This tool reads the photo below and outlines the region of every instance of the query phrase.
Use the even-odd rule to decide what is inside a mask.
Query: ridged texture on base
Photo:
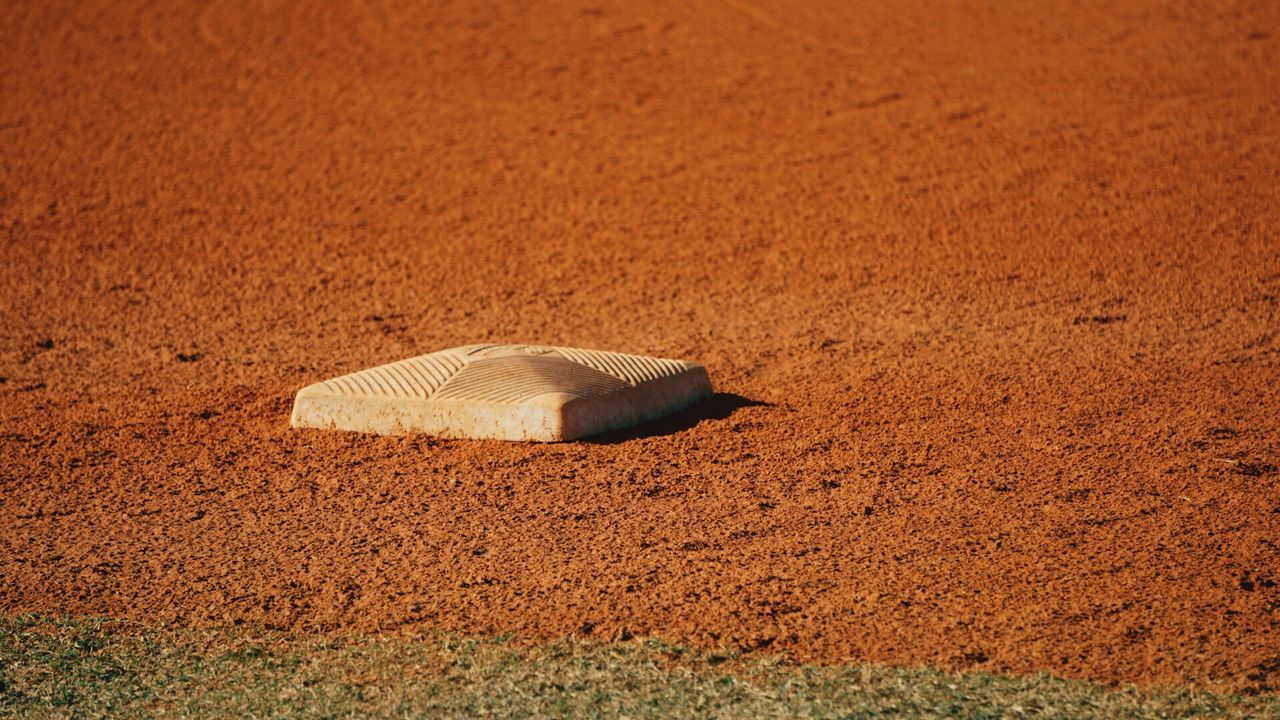
[[[518,404],[545,393],[562,393],[581,398],[592,397],[678,374],[694,365],[683,361],[563,347],[509,345],[479,345],[461,347],[420,356],[341,376],[321,383],[327,394],[337,397],[455,399],[504,404]]]

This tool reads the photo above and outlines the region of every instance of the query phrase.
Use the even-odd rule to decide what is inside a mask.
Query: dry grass
[[[117,621],[24,616],[0,619],[0,714],[30,717],[474,717],[981,717],[1280,717],[1280,697],[1228,697],[1187,689],[1144,690],[1062,680],[1048,676],[1008,677],[871,666],[818,667],[789,665],[773,659],[695,653],[650,639],[608,644],[569,639],[530,648],[516,646],[501,638],[474,639],[442,634],[415,638],[343,637],[286,634],[240,627],[206,629],[166,626],[145,627]]]

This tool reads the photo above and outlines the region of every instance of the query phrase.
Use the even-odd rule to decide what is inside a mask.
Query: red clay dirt
[[[502,3],[277,2],[7,3],[0,9],[0,212],[3,324],[0,352],[0,609],[334,630],[447,629],[536,639],[576,632],[606,638],[651,634],[702,647],[744,647],[816,662],[873,661],[1263,690],[1280,684],[1280,3],[936,3],[923,0]],[[694,359],[707,364],[720,395],[696,411],[600,442],[542,445],[361,436],[289,429],[292,393],[325,377],[459,344],[490,341],[558,344]]]

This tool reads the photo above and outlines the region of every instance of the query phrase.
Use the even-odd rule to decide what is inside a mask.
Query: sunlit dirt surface
[[[607,639],[651,634],[704,648],[737,647],[822,662],[867,661],[1265,689],[1280,682],[1280,4],[1265,2],[936,3],[923,0],[493,3],[217,2],[7,3],[0,7],[0,412],[0,610],[264,623],[283,628],[382,630],[437,628],[539,639],[577,632]],[[477,341],[567,345],[702,361],[720,394],[693,412],[596,442],[538,445],[372,437],[289,429],[292,393],[327,376]]]

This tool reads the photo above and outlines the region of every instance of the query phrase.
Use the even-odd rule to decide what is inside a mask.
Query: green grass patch
[[[21,616],[0,619],[0,715],[31,717],[280,717],[313,718],[376,717],[492,717],[773,718],[949,717],[970,718],[1037,717],[1086,718],[1280,717],[1280,698],[1223,696],[1193,689],[1139,689],[1057,679],[1047,675],[1012,677],[911,668],[793,665],[775,659],[694,652],[650,639],[608,644],[571,638],[533,647],[516,646],[503,638],[466,638],[448,634],[393,638],[287,634],[246,627],[200,628],[161,625],[152,627],[109,620]]]

